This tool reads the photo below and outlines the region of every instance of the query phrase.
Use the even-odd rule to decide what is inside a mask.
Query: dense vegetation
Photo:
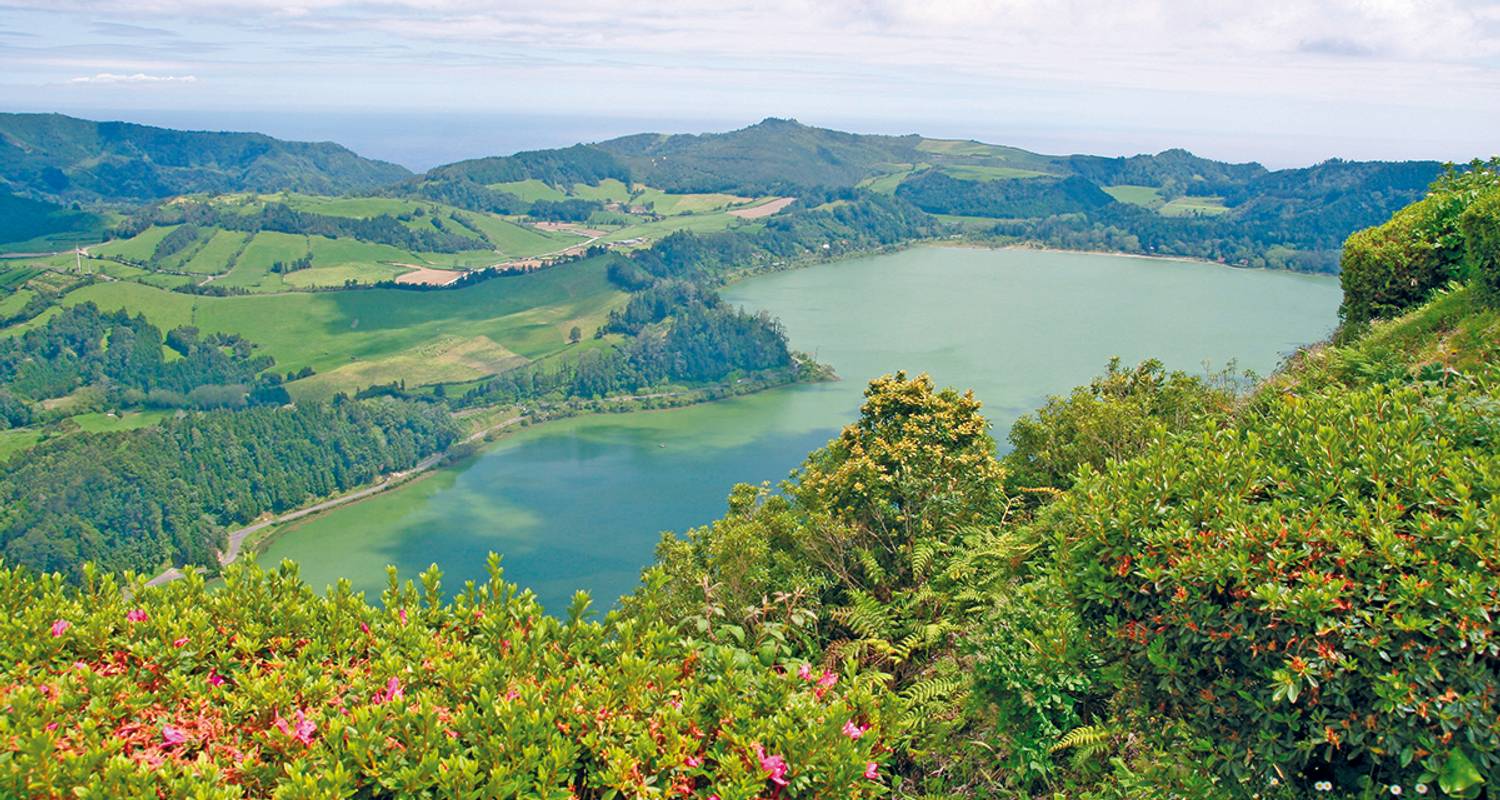
[[[936,170],[928,170],[901,183],[896,190],[896,195],[927,211],[934,213],[1001,218],[1028,218],[1079,213],[1114,204],[1114,200],[1094,183],[1080,177],[1059,178],[1023,178],[982,181],[961,180]]]
[[[41,237],[75,235],[84,243],[96,239],[102,226],[102,218],[97,214],[13,195],[0,193],[0,242],[21,242]]]
[[[290,510],[314,499],[359,486],[389,472],[410,468],[424,458],[448,447],[457,437],[456,425],[438,409],[382,399],[190,414],[139,430],[64,437],[43,443],[6,463],[7,477],[0,485],[0,549],[8,563],[77,575],[86,560],[109,570],[154,570],[167,563],[212,566],[226,526],[246,523],[262,513]]]
[[[252,344],[232,334],[201,335],[196,328],[185,327],[172,330],[165,336],[142,316],[132,316],[122,311],[103,313],[90,302],[60,312],[42,325],[17,336],[0,339],[0,397],[16,401],[41,401],[68,395],[83,386],[96,386],[106,391],[110,408],[146,405],[157,407],[210,407],[287,402],[287,396],[276,375],[259,376],[273,364],[269,357],[252,355]]]
[[[364,242],[390,245],[414,252],[457,252],[492,249],[493,244],[458,224],[449,225],[433,214],[428,225],[417,227],[405,225],[392,214],[380,214],[369,217],[335,216],[294,209],[283,203],[267,203],[250,213],[211,203],[175,203],[152,207],[132,217],[119,232],[132,235],[154,225],[181,225],[159,243],[154,260],[159,260],[197,241],[204,229],[219,228],[252,233],[262,231],[336,238],[345,237]]]
[[[160,589],[124,585],[108,571],[211,561],[224,527],[408,467],[457,438],[442,406],[376,400],[189,414],[148,430],[54,439],[12,460],[0,492],[0,578],[11,610],[0,629],[0,793],[49,796],[686,797],[1051,797],[1061,799],[1493,797],[1500,773],[1500,161],[1444,174],[1416,204],[1351,239],[1344,255],[1345,325],[1335,342],[1303,352],[1263,384],[1111,363],[1103,376],[1016,423],[1003,459],[975,397],[898,373],[871,382],[858,418],[779,487],[735,486],[723,519],[662,541],[638,588],[600,623],[583,621],[586,597],[555,619],[492,571],[489,584],[445,595],[434,572],[371,603],[341,587],[319,598],[287,567],[234,566],[216,593],[195,577]],[[904,240],[936,230],[906,199],[846,190],[798,193],[800,210],[727,234],[678,233],[618,262],[610,277],[633,294],[591,341],[557,364],[513,370],[452,403],[598,394],[774,367],[791,359],[775,322],[728,309],[713,288],[734,272]],[[1285,188],[1280,209],[1300,208],[1310,182],[1328,181],[1343,225],[1402,197],[1404,178],[1337,163]],[[1045,222],[1092,236],[1104,214],[1162,222],[1163,240],[1206,247],[1203,231],[1229,231],[1232,217],[1175,219],[1116,201]],[[41,335],[102,375],[130,318],[84,313],[70,323],[105,336]],[[1169,159],[1078,162],[1104,180],[1168,180],[1193,197],[1181,171],[1209,169],[1175,153]],[[1267,204],[1265,229],[1331,236],[1304,210],[1282,215]],[[1278,179],[1242,165],[1199,173],[1205,188]],[[1388,197],[1338,187],[1340,175],[1388,182]],[[190,357],[196,338],[179,328],[160,341]],[[1251,247],[1243,230],[1210,246]]]
[[[145,201],[197,192],[270,191],[290,190],[324,193],[371,190],[403,179],[410,174],[398,165],[364,159],[338,144],[287,142],[259,134],[187,132],[119,122],[95,122],[54,114],[0,113],[0,189],[37,199],[74,201]]]

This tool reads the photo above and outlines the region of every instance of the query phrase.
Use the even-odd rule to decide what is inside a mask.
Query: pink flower
[[[783,787],[787,785],[786,775],[788,770],[788,764],[781,755],[767,755],[761,745],[755,743],[754,748],[761,767],[767,774],[768,779],[778,786]]]
[[[852,719],[845,723],[842,729],[843,734],[852,740],[859,740],[868,728],[857,725]]]
[[[837,674],[824,670],[817,682],[819,688],[826,689],[830,688],[836,684],[838,680]]]
[[[125,615],[126,620],[131,623],[145,622],[148,618],[147,612],[142,609],[138,608],[130,611]]]
[[[71,627],[71,623],[65,620],[57,619],[51,626],[50,632],[52,637],[60,637]]]
[[[688,756],[684,762],[685,766],[692,768],[699,768],[703,763],[702,758],[695,756]]]
[[[188,644],[191,638],[187,636],[183,636],[173,641],[173,646],[177,648],[181,648]]]
[[[519,697],[518,691],[514,688],[509,688],[504,698],[508,701],[513,701]]]
[[[359,625],[360,628],[363,633],[368,634],[370,633],[370,629],[367,623],[362,621]]]
[[[797,675],[801,680],[808,681],[814,680],[811,672],[811,668],[809,664],[803,663],[798,670]]]
[[[864,778],[871,780],[879,780],[878,767],[876,762],[871,761],[867,763],[863,776]]]
[[[404,698],[404,692],[402,688],[398,677],[392,676],[389,680],[385,689],[376,693],[374,697],[374,703],[379,704],[390,701]]]
[[[59,727],[59,723],[55,722],[50,722],[44,727],[48,731],[55,731]]]
[[[221,676],[212,668],[207,678],[208,683],[215,688],[226,683],[226,679]]]
[[[311,720],[307,720],[302,709],[296,711],[297,722],[294,728],[278,714],[273,721],[273,725],[284,734],[298,740],[307,745],[311,744],[317,727]]]
[[[682,701],[678,698],[674,697],[667,700],[668,704],[675,710],[680,710],[682,706]]]
[[[398,611],[399,620],[403,625],[407,623],[407,611],[403,608]]]
[[[187,739],[186,735],[178,729],[169,725],[164,725],[162,729],[162,735],[163,741],[166,746],[173,746],[183,744]]]

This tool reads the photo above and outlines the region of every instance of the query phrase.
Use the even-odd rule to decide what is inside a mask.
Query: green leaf
[[[1446,794],[1457,797],[1471,797],[1477,794],[1476,789],[1483,784],[1484,780],[1474,765],[1462,750],[1453,750],[1438,777],[1439,786]]]

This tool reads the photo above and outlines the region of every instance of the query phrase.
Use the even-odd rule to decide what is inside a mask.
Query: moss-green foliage
[[[1375,318],[1390,317],[1422,303],[1435,289],[1470,272],[1483,276],[1493,274],[1496,247],[1500,245],[1500,198],[1500,159],[1489,162],[1474,162],[1461,171],[1451,168],[1433,184],[1430,196],[1396,213],[1389,222],[1355,233],[1346,241],[1341,268],[1341,281],[1346,296],[1340,314],[1347,322],[1362,323]]]
[[[1488,193],[1475,201],[1460,218],[1459,227],[1465,241],[1465,257],[1470,276],[1475,280],[1492,302],[1500,303],[1500,189]]]
[[[1149,360],[1131,369],[1121,368],[1117,358],[1109,363],[1106,374],[1062,397],[1053,397],[1037,412],[1019,418],[1008,433],[1012,449],[1004,459],[1009,485],[1020,491],[1068,489],[1077,470],[1086,465],[1099,471],[1111,462],[1133,456],[1168,433],[1182,432],[1229,411],[1235,398],[1226,373],[1212,382],[1180,372],[1168,373],[1159,361]]]
[[[1368,785],[1416,784],[1459,749],[1488,770],[1500,765],[1500,732],[1489,726],[1498,713],[1493,616],[1500,608],[1495,592],[1499,459],[1492,373],[1444,381],[1272,398],[1241,427],[1162,446],[1079,484],[1044,518],[1044,528],[1061,540],[1059,573],[1100,653],[1123,668],[1117,688],[1138,698],[1141,708],[1163,708],[1215,744],[1217,769],[1248,786],[1296,776],[1302,785],[1326,778],[1350,792]]]
[[[819,684],[798,678],[796,663],[763,661],[740,647],[685,638],[668,625],[638,621],[584,622],[587,597],[580,596],[564,620],[546,616],[531,595],[502,582],[497,558],[491,561],[491,581],[444,600],[436,569],[422,576],[422,586],[392,584],[377,607],[341,588],[319,597],[287,565],[273,572],[237,565],[217,592],[196,577],[154,590],[132,583],[130,600],[115,579],[92,576],[79,588],[12,568],[0,569],[0,592],[7,610],[0,628],[0,700],[8,711],[0,721],[0,794],[11,796],[149,797],[588,798],[670,796],[870,798],[884,794],[880,771],[886,722],[882,702],[868,679],[850,671]]]
[[[273,191],[288,189],[334,194],[354,190],[369,190],[401,180],[411,174],[398,165],[364,159],[337,144],[281,141],[261,134],[179,131],[121,122],[96,122],[54,114],[6,114],[0,114],[0,138],[9,144],[0,154],[0,185],[30,196],[88,202],[104,200],[144,201],[192,192]]]

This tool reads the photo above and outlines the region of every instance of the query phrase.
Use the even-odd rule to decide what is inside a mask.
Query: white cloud
[[[197,77],[193,75],[176,76],[170,75],[151,75],[143,73],[125,74],[102,72],[91,76],[81,76],[70,79],[68,83],[79,84],[147,84],[170,83],[196,83]]]

